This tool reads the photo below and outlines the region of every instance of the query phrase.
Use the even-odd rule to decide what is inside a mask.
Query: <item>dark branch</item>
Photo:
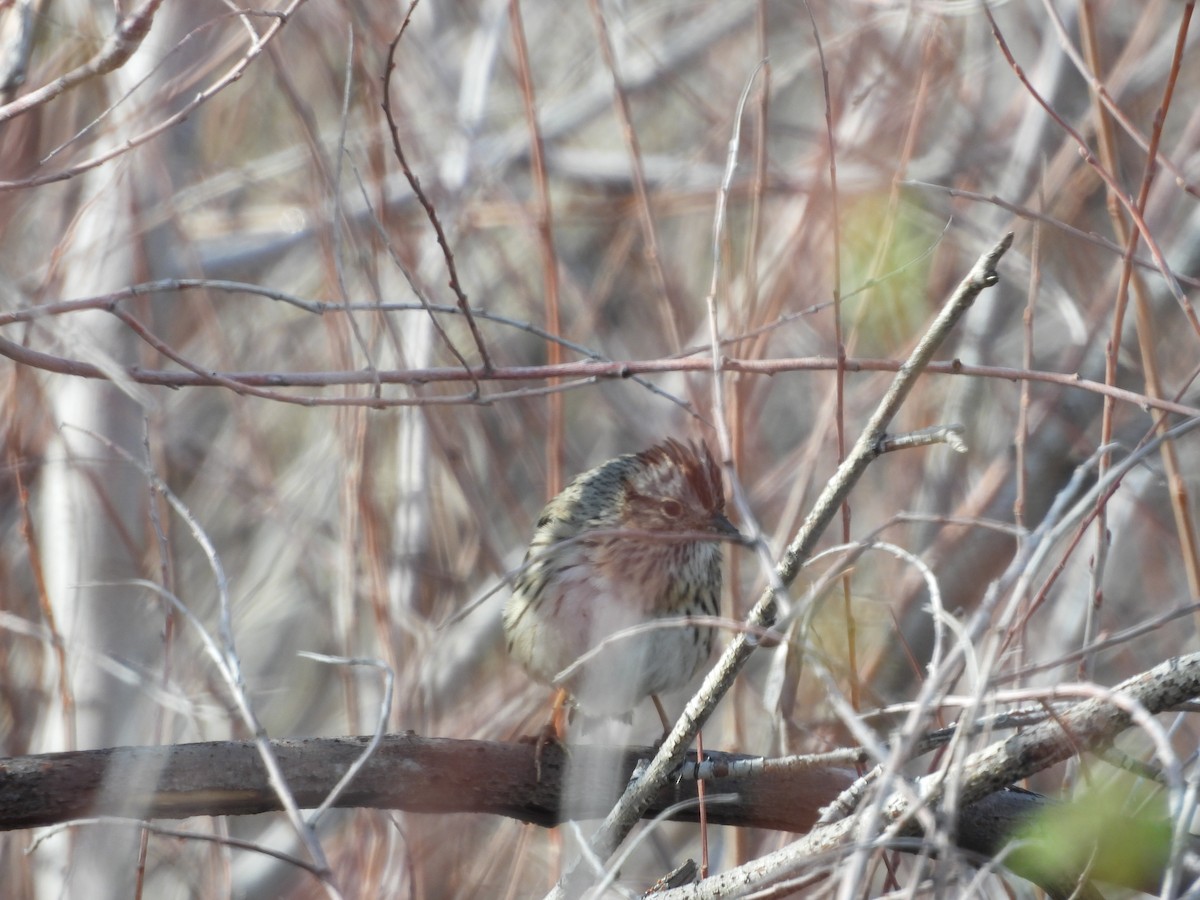
[[[387,736],[337,802],[340,808],[374,808],[433,814],[476,813],[499,815],[549,828],[568,818],[561,805],[563,783],[570,778],[572,803],[569,819],[599,819],[609,810],[639,761],[651,758],[652,748],[572,745],[568,754],[555,744],[543,748],[542,781],[535,779],[533,742],[507,743],[429,738],[409,734]],[[253,743],[243,741],[136,747],[44,754],[0,760],[0,831],[29,828],[100,816],[163,819],[276,812],[282,808]],[[751,776],[711,778],[709,791],[736,797],[708,808],[709,823],[803,833],[812,829],[820,810],[856,779],[853,770],[831,765],[769,766]],[[370,737],[275,740],[271,744],[299,807],[317,808],[350,765],[359,758]],[[965,808],[958,817],[957,846],[978,858],[993,859],[1053,801],[1032,792],[1003,789]],[[694,779],[672,779],[645,812],[647,818],[696,795]],[[1007,856],[1004,863],[1015,872],[1040,884],[1062,879],[1062,872],[1046,875],[1036,854]],[[706,760],[718,775],[732,764],[756,757],[706,751]],[[1161,841],[1163,860],[1147,860],[1138,887],[1152,886],[1165,863],[1167,841]],[[1170,833],[1168,823],[1128,822],[1119,840],[1133,840],[1133,831]],[[675,820],[696,821],[697,809],[692,805],[670,815]],[[1135,879],[1135,873],[1107,873],[1125,884]]]

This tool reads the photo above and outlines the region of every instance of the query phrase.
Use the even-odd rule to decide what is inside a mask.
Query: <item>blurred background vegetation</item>
[[[753,517],[776,553],[790,535],[892,376],[880,371],[834,372],[839,335],[849,358],[901,359],[977,256],[1010,229],[1017,234],[1000,287],[986,292],[940,357],[1008,370],[1003,378],[925,375],[895,428],[961,422],[970,451],[962,457],[939,447],[886,455],[853,495],[845,538],[880,535],[930,564],[949,612],[968,615],[1081,463],[1110,441],[1120,457],[1161,424],[1138,396],[1195,405],[1200,339],[1192,306],[1200,273],[1200,63],[1189,3],[1027,0],[991,4],[1000,42],[978,2],[421,2],[387,60],[408,10],[403,4],[298,0],[245,11],[227,3],[117,5],[151,27],[115,43],[112,5],[44,0],[0,4],[5,70],[0,125],[0,393],[4,458],[0,490],[0,754],[246,737],[247,731],[196,632],[163,598],[168,592],[216,634],[224,589],[248,698],[271,737],[371,733],[383,692],[377,670],[321,665],[297,651],[383,659],[397,675],[388,728],[448,737],[508,739],[540,728],[548,697],[503,656],[498,611],[543,502],[577,471],[671,435],[717,441],[722,420]],[[957,690],[1118,680],[1196,644],[1193,618],[1164,616],[1196,599],[1195,436],[1147,458],[1037,570],[995,668]],[[853,743],[811,667],[819,663],[862,714],[912,698],[933,646],[925,584],[910,563],[869,550],[833,590],[814,598],[795,585],[789,644],[759,654],[705,732],[706,746],[751,753],[822,751]],[[530,897],[549,887],[573,841],[508,821],[353,810],[324,823],[319,834],[347,896]],[[264,855],[107,825],[80,828],[24,855],[30,834],[0,836],[7,896],[319,896],[317,882]],[[598,360],[677,360],[711,353],[707,300],[713,273],[722,355],[780,362],[774,374],[724,374],[725,408],[714,407],[711,372],[665,370],[636,378],[495,379],[485,370]],[[627,886],[640,890],[698,848],[694,826],[657,827],[623,870]],[[713,865],[731,866],[787,842],[787,834],[712,829]],[[765,583],[754,555],[731,550],[725,614],[739,619]],[[183,823],[295,850],[281,815]],[[259,374],[256,386],[147,384],[131,372]],[[924,883],[880,855],[862,892]],[[742,130],[716,255],[712,228],[736,122]],[[463,298],[450,289],[449,262],[400,156],[442,228]],[[642,743],[658,738],[653,710],[640,710],[627,736]],[[1039,790],[1071,791],[1079,775],[1070,765],[1049,772]],[[1110,407],[1074,375],[1132,392]],[[1101,653],[1069,657],[1090,641],[1142,626]],[[1195,736],[1183,720],[1172,732],[1186,758]],[[110,71],[79,70],[112,52]],[[479,380],[447,378],[467,361]],[[33,93],[75,71],[65,90]],[[476,339],[459,305],[478,311]]]

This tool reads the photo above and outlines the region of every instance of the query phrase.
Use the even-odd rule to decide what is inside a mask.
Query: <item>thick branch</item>
[[[162,819],[275,812],[282,808],[252,741],[136,747],[44,754],[0,760],[0,830],[24,829],[98,816]],[[431,814],[478,813],[499,815],[550,828],[564,820],[560,803],[567,762],[561,747],[551,744],[543,749],[541,782],[534,776],[534,744],[425,738],[410,734],[387,736],[337,802],[337,807],[392,809]],[[766,767],[751,776],[710,778],[710,794],[735,795],[737,799],[708,806],[710,823],[803,833],[812,829],[819,812],[856,778],[852,771],[837,766],[819,765],[808,767]],[[272,747],[299,807],[315,808],[362,753],[369,736],[272,741]],[[1014,834],[1024,828],[1053,801],[1028,791],[1001,790],[966,807],[958,818],[957,847],[982,858],[996,858]],[[570,749],[573,815],[578,818],[600,818],[616,800],[615,792],[653,748],[574,745]],[[655,817],[670,805],[695,798],[695,780],[680,779],[662,789],[644,815]],[[1012,871],[1043,884],[1048,880],[1033,857],[1006,859]],[[706,751],[706,763],[718,777],[733,763],[755,757]],[[696,806],[689,806],[671,813],[674,820],[697,821]],[[1132,823],[1128,827],[1166,829],[1162,824]],[[1127,826],[1120,839],[1131,838]],[[617,779],[604,777],[616,769]]]
[[[252,741],[136,747],[44,754],[0,760],[0,831],[60,823],[78,817],[103,815],[171,819],[202,815],[234,815],[278,811],[281,807]],[[338,807],[394,809],[426,813],[474,812],[500,815],[547,827],[563,822],[560,806],[566,763],[563,748],[550,744],[543,749],[541,782],[535,776],[533,742],[505,743],[420,737],[409,734],[388,736],[339,799]],[[738,793],[738,801],[710,807],[709,822],[799,832],[812,828],[819,810],[855,779],[852,771],[825,765],[796,770],[759,773],[752,777],[722,778],[713,782],[721,793]],[[367,736],[272,741],[284,775],[300,808],[316,808],[368,744]],[[653,748],[571,745],[570,760],[574,818],[602,818],[638,762],[653,756]],[[652,817],[673,803],[696,798],[695,781],[688,780],[666,786],[646,813]],[[716,766],[753,757],[708,752],[705,759]],[[695,822],[695,808],[677,813],[673,818]]]

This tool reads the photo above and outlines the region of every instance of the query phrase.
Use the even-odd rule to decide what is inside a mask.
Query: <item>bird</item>
[[[705,443],[667,439],[641,452],[621,455],[580,474],[544,507],[502,617],[508,652],[534,680],[557,688],[550,732],[560,741],[565,738],[566,714],[573,702],[589,717],[626,718],[647,697],[652,698],[666,731],[670,723],[657,695],[686,685],[709,658],[714,640],[712,626],[689,621],[688,617],[718,615],[722,580],[722,541],[741,537],[725,514],[725,497],[720,471]]]

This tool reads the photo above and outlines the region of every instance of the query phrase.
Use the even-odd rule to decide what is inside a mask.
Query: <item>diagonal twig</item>
[[[827,484],[776,568],[775,577],[785,587],[795,578],[823,532],[869,464],[878,456],[880,439],[937,348],[980,293],[998,282],[996,267],[1014,238],[1010,232],[977,261],[900,369],[887,392],[845,460]],[[776,588],[772,585],[765,591],[747,617],[750,628],[736,635],[693,697],[641,777],[634,779],[591,839],[589,853],[600,860],[608,860],[644,812],[652,797],[682,761],[689,745],[761,641],[754,629],[770,627],[777,615]],[[593,879],[592,870],[576,862],[547,897],[558,899],[579,896]]]

